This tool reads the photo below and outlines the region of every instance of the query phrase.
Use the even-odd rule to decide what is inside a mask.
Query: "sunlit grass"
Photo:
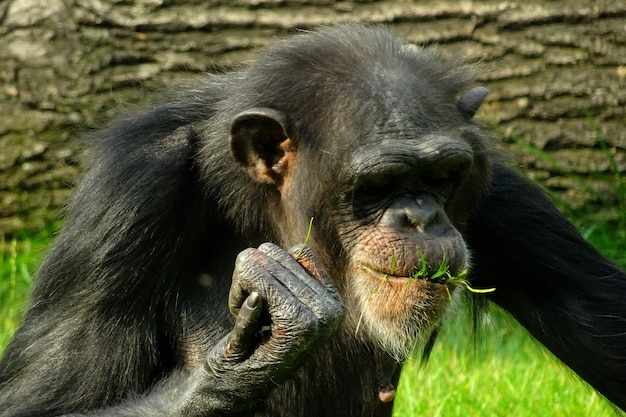
[[[44,249],[47,245],[50,239],[47,233],[36,236],[15,238],[5,240],[0,235],[0,356],[21,320],[26,307],[28,294],[32,283],[33,273],[43,254]]]
[[[462,313],[451,318],[434,347],[428,362],[424,365],[420,359],[413,359],[405,365],[400,381],[394,417],[435,416],[478,416],[483,417],[498,416],[535,417],[539,416],[598,417],[619,415],[611,405],[554,358],[505,313],[493,307],[482,326],[475,345],[471,330],[469,314]]]

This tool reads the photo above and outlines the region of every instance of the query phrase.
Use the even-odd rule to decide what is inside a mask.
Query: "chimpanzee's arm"
[[[473,251],[472,282],[478,287],[495,287],[496,291],[489,295],[490,299],[508,311],[536,338],[559,358],[610,400],[620,407],[626,410],[626,274],[597,252],[555,208],[540,189],[511,169],[495,164],[494,169],[494,180],[492,192],[469,225],[468,242]]]

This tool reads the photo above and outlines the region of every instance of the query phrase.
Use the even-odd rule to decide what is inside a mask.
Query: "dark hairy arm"
[[[595,250],[553,205],[539,188],[510,168],[498,164],[494,166],[494,184],[486,202],[482,204],[469,226],[468,241],[475,255],[471,281],[478,287],[495,287],[496,291],[489,295],[489,299],[507,310],[539,341],[601,393],[621,408],[626,409],[626,304],[626,274]]]

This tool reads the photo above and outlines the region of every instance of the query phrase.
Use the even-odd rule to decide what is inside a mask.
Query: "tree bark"
[[[133,111],[139,103],[155,98],[155,91],[198,76],[207,71],[222,71],[254,59],[255,50],[299,29],[350,21],[386,24],[403,37],[417,44],[440,44],[445,55],[463,54],[483,67],[479,81],[492,91],[478,117],[493,126],[499,145],[509,147],[514,159],[530,170],[530,177],[541,181],[575,207],[592,202],[598,195],[581,190],[572,176],[562,174],[549,160],[512,143],[520,139],[537,147],[565,169],[585,178],[611,199],[608,179],[616,170],[626,173],[626,54],[626,0],[606,0],[446,1],[217,0],[210,1],[156,0],[6,0],[0,3],[0,235],[26,229],[37,230],[55,218],[76,183],[85,159],[80,134],[121,113]],[[607,151],[603,151],[598,138],[606,144]]]

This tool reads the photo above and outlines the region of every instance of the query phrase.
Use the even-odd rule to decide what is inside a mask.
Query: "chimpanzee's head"
[[[404,359],[443,314],[456,287],[454,278],[462,276],[469,266],[470,255],[462,237],[463,221],[471,214],[489,183],[489,165],[482,131],[470,120],[487,93],[482,87],[461,94],[473,78],[470,69],[458,63],[442,60],[434,50],[416,48],[389,36],[387,31],[354,25],[302,35],[270,50],[249,71],[259,74],[256,83],[245,88],[256,92],[249,107],[236,114],[231,126],[231,153],[252,177],[263,184],[267,212],[279,243],[286,246],[305,240],[309,223],[313,217],[311,246],[322,259],[348,305],[350,329],[379,344],[397,359]]]

